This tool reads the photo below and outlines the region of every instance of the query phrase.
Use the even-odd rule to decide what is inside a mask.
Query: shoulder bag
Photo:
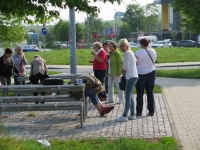
[[[155,65],[153,60],[151,56],[147,50],[148,49],[145,49],[152,61],[153,65]]]

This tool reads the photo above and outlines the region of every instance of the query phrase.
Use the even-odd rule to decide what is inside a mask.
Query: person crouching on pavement
[[[101,116],[105,116],[103,115],[110,113],[114,108],[114,106],[106,106],[102,104],[97,95],[103,91],[104,91],[104,87],[99,79],[98,79],[94,76],[87,75],[83,75],[78,77],[77,77],[71,80],[72,81],[67,84],[74,84],[76,83],[76,79],[83,79],[83,83],[85,83],[85,96],[90,98],[92,103],[98,111]],[[71,97],[76,98],[80,98],[82,97],[82,93],[81,92],[71,91],[70,90],[69,94]]]

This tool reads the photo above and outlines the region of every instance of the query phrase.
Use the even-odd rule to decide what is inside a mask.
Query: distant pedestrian
[[[5,51],[4,55],[0,57],[0,81],[2,85],[10,85],[11,83],[11,77],[13,73],[13,65],[12,54],[13,52],[11,48],[6,48]],[[2,92],[2,96],[7,96],[8,93]]]
[[[49,78],[48,73],[48,71],[46,65],[45,60],[40,57],[39,55],[35,55],[32,61],[31,62],[30,77],[31,78],[29,78],[32,84],[39,84],[39,79],[40,81],[41,85],[42,83],[45,78]],[[36,92],[34,92],[34,96],[38,96],[38,93]],[[45,95],[45,92],[42,92],[42,95]],[[35,103],[38,104],[38,102]],[[40,102],[43,103],[45,102]]]
[[[100,42],[94,42],[93,45],[95,51],[94,51],[91,53],[94,57],[94,59],[89,61],[89,62],[94,64],[93,65],[94,76],[101,81],[102,85],[104,85],[105,73],[106,73],[107,65],[107,55]],[[102,92],[98,94],[98,98],[102,101],[106,101],[107,100],[106,95],[104,90],[103,92]]]
[[[117,49],[117,44],[113,41],[112,40],[109,44],[110,56],[108,62],[107,77],[108,75],[108,101],[104,102],[107,103],[113,103],[114,101],[114,82],[115,82],[118,92],[118,97],[119,101],[116,103],[121,104],[123,102],[124,98],[124,93],[121,89],[120,91],[119,84],[120,78],[122,74],[122,70],[123,64],[122,66],[123,60],[122,55]]]
[[[109,52],[110,52],[109,48],[109,44],[110,43],[107,42],[103,43],[103,48],[106,52],[107,56],[107,60],[109,60]],[[105,90],[107,96],[108,94],[108,77],[106,74],[105,81]]]
[[[135,56],[132,50],[130,50],[130,46],[128,41],[125,39],[121,39],[119,42],[119,46],[122,52],[124,52],[124,56],[123,67],[122,74],[124,74],[126,75],[126,79],[125,96],[125,106],[124,110],[123,115],[118,118],[116,118],[116,121],[121,122],[125,122],[129,120],[133,120],[136,119],[135,112],[134,99],[133,101],[132,93],[135,85],[138,79],[138,75],[136,65],[136,61],[137,61]],[[130,116],[128,116],[128,113],[130,109]]]
[[[20,76],[25,76],[26,74],[26,70],[25,65],[29,64],[28,63],[25,56],[23,52],[23,50],[21,46],[17,46],[15,49],[16,53],[13,55],[14,67],[15,67],[14,70],[14,84],[16,85],[20,85],[20,81],[19,81],[16,79]],[[22,83],[25,84],[25,81]]]
[[[136,102],[137,100],[136,112],[137,110],[136,116],[140,116],[142,115],[143,105],[143,99],[144,89],[146,90],[147,98],[147,108],[149,112],[148,114],[149,116],[153,116],[155,112],[155,107],[154,96],[153,91],[155,82],[156,74],[156,69],[154,64],[155,64],[156,59],[157,55],[155,50],[151,48],[148,48],[149,43],[148,39],[141,39],[140,43],[141,49],[136,51],[135,56],[136,54],[137,62],[137,67],[139,78],[136,84],[137,95]]]

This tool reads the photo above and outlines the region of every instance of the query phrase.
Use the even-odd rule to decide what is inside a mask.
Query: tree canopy
[[[200,26],[199,28],[200,21],[199,17],[200,11],[200,5],[199,0],[189,0],[191,1],[185,0],[174,0],[173,3],[173,7],[175,11],[180,12],[182,19],[181,25],[183,25],[181,26],[188,28],[186,29],[193,32],[194,33],[198,33],[199,35],[200,31]]]
[[[23,17],[24,19],[25,20],[29,22],[29,23],[34,20],[34,21],[38,22],[44,22],[53,17],[59,17],[59,11],[57,10],[50,10],[49,7],[53,7],[62,9],[66,9],[67,7],[72,8],[74,7],[76,11],[81,11],[89,13],[94,13],[99,11],[99,8],[96,6],[92,6],[87,2],[91,2],[87,0],[65,0],[67,1],[59,0],[11,0],[0,0],[0,10],[1,14],[2,14],[9,18],[13,18]],[[97,1],[101,1],[105,3],[108,2],[112,3],[116,2],[120,4],[120,2],[123,0],[99,0]],[[35,18],[32,20],[28,17],[30,16],[34,16]],[[93,0],[91,1],[95,2],[98,0]]]
[[[0,43],[2,43],[7,46],[8,46],[11,44],[21,43],[19,42],[23,41],[25,34],[26,34],[22,26],[21,25],[20,23],[19,25],[19,21],[18,19],[14,19],[6,20],[4,16],[0,15]]]

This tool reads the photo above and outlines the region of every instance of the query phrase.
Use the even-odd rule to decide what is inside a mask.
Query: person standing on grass
[[[110,52],[109,48],[109,44],[106,42],[104,43],[103,44],[103,48],[106,52],[107,56],[107,60],[109,60],[109,52]],[[105,80],[105,90],[107,96],[108,94],[108,78],[106,75]]]
[[[107,55],[100,42],[94,42],[93,45],[95,52],[94,50],[91,54],[95,57],[94,58],[93,60],[89,60],[90,63],[93,63],[93,66],[94,76],[101,81],[102,85],[104,84],[104,81],[107,68]],[[106,95],[104,90],[103,92],[102,92],[98,94],[98,99],[99,97],[100,101],[105,101],[107,100]]]
[[[137,83],[136,84],[137,97],[136,100],[137,101],[136,110],[137,111],[136,116],[140,116],[142,115],[143,105],[143,99],[144,89],[146,90],[147,98],[147,108],[149,112],[147,115],[149,116],[153,116],[155,112],[155,107],[154,96],[153,91],[155,82],[156,74],[156,69],[154,64],[155,64],[156,59],[157,55],[155,50],[151,48],[148,48],[149,43],[148,39],[144,39],[146,38],[140,40],[141,49],[136,51],[135,56],[136,54],[137,62],[137,67],[139,78]]]
[[[118,97],[119,101],[116,103],[121,104],[123,101],[124,97],[124,93],[119,87],[120,78],[122,74],[122,67],[123,60],[122,55],[117,49],[117,44],[113,41],[112,40],[109,44],[110,53],[110,57],[108,61],[108,67],[107,71],[108,79],[108,101],[104,102],[107,103],[113,103],[114,101],[114,81],[118,90]]]
[[[6,48],[5,51],[4,55],[0,57],[0,81],[2,85],[10,85],[11,83],[11,77],[13,73],[13,66],[14,68],[13,64],[12,55],[13,52],[11,48]],[[2,96],[7,96],[7,93],[3,92],[2,91]]]
[[[119,46],[122,52],[124,52],[124,57],[122,73],[126,75],[126,79],[125,96],[125,106],[124,110],[123,115],[116,119],[115,121],[121,122],[125,122],[129,120],[133,120],[136,119],[135,113],[134,102],[132,95],[133,90],[136,83],[138,79],[138,75],[136,66],[136,62],[137,60],[132,50],[130,50],[130,46],[128,41],[124,38],[119,41]],[[130,109],[130,116],[127,117],[129,111]]]
[[[15,67],[14,70],[14,84],[16,85],[20,85],[20,81],[19,81],[16,79],[20,76],[25,76],[26,74],[26,70],[25,65],[29,64],[28,63],[24,54],[22,51],[23,50],[21,46],[17,46],[15,49],[16,53],[13,55],[14,67]],[[25,84],[25,81],[23,81],[23,84]]]

